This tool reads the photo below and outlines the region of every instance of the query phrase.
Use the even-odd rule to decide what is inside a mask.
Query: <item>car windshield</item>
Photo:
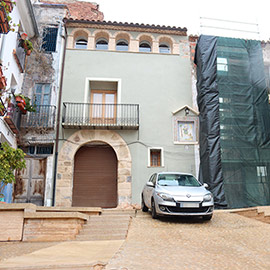
[[[183,186],[198,187],[202,185],[196,180],[196,178],[191,175],[179,174],[159,174],[158,179],[158,185],[163,186]]]

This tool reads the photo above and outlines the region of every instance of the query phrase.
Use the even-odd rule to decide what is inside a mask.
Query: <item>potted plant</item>
[[[7,142],[5,142],[1,144],[0,149],[0,196],[3,197],[3,191],[6,185],[10,183],[15,183],[14,169],[15,170],[20,170],[27,167],[26,166],[26,165],[24,157],[25,156],[24,152],[20,149],[15,149],[10,146]]]
[[[27,110],[29,112],[35,112],[36,110],[36,104],[31,105],[31,99],[29,97],[25,96],[22,94],[17,94],[19,95],[15,95],[15,98],[17,105],[20,109],[23,114],[26,114]]]
[[[32,53],[33,49],[33,45],[31,41],[26,39],[25,41],[24,39],[24,47],[26,55],[28,55],[28,56]]]

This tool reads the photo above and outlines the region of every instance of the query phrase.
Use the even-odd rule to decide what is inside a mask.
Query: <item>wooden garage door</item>
[[[14,203],[32,203],[41,206],[44,204],[44,193],[46,174],[46,169],[47,159],[26,158],[26,168],[16,174],[16,183],[14,186],[14,190],[13,197]]]
[[[88,146],[84,146],[79,149],[75,156],[74,173],[72,206],[94,207],[112,208],[117,206],[117,158],[113,149],[108,145],[90,145]]]

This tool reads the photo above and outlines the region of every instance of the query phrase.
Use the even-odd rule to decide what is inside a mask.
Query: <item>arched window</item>
[[[101,38],[97,40],[96,45],[96,49],[99,50],[108,50],[108,42],[105,38]]]
[[[119,51],[128,51],[128,42],[126,40],[122,39],[120,40],[118,40],[116,46],[116,50]]]
[[[82,39],[78,39],[75,44],[75,48],[80,49],[87,49],[87,40],[85,39],[80,38]]]
[[[139,52],[151,52],[151,46],[149,42],[147,41],[142,41],[139,46]]]
[[[170,47],[166,44],[163,43],[159,45],[159,52],[162,53],[167,53],[167,54],[171,53]]]

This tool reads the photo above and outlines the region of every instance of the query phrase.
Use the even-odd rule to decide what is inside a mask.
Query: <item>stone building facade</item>
[[[67,46],[62,90],[61,113],[62,126],[60,130],[58,163],[56,185],[56,206],[84,206],[125,207],[131,204],[140,203],[141,190],[151,174],[160,171],[180,171],[198,174],[197,154],[198,132],[198,114],[193,104],[191,80],[190,45],[186,32],[186,28],[166,27],[122,23],[102,22],[84,20],[66,19],[65,23],[67,31]],[[105,176],[106,169],[113,164],[112,178]],[[187,138],[180,132],[187,128]],[[114,157],[109,156],[109,148],[114,153]],[[104,196],[107,186],[111,190]],[[103,153],[104,149],[108,149],[108,155]]]

